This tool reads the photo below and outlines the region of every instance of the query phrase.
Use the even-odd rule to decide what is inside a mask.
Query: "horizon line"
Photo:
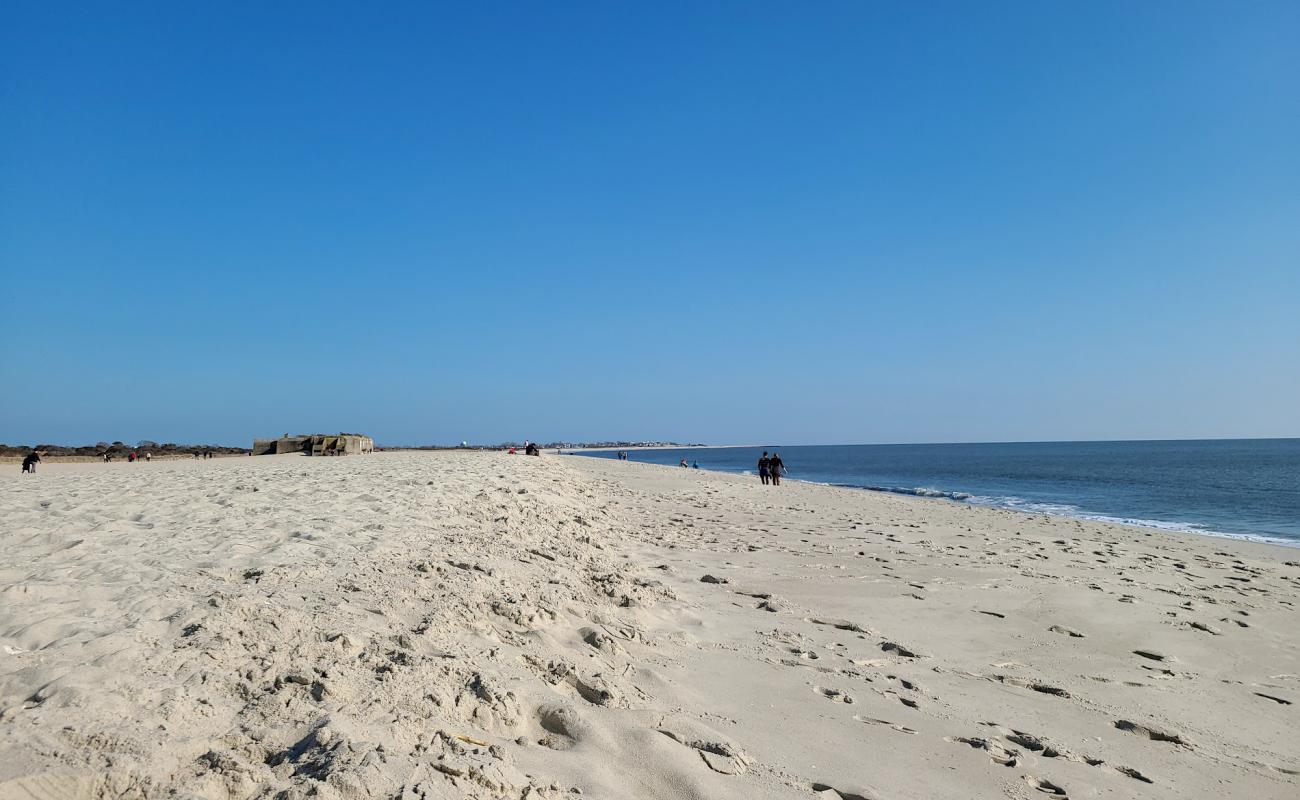
[[[1300,436],[1221,436],[1215,437],[1108,438],[1062,439],[1034,439],[939,441],[898,441],[760,444],[706,443],[685,444],[675,443],[660,446],[659,449],[732,448],[781,446],[785,447],[916,446],[1003,444],[1124,443],[1161,442],[1260,441],[1283,441],[1300,439]],[[399,444],[376,442],[376,449],[412,449],[425,448],[458,449],[463,446],[459,443],[445,443],[431,442],[420,444],[405,443]],[[142,439],[136,441],[150,441],[156,445],[171,444],[182,447],[199,446],[243,447],[243,445],[212,441],[168,442],[151,439]],[[9,448],[32,448],[42,445],[71,448],[94,447],[97,443],[66,444],[55,441],[39,442],[35,444],[7,444],[0,438],[0,445]],[[511,441],[487,443],[470,443],[464,447],[477,449],[495,447],[518,443]],[[599,446],[601,440],[573,443],[574,450],[586,445]],[[606,442],[627,442],[632,440],[605,439]],[[638,447],[630,444],[621,445],[602,445],[605,446]],[[137,445],[124,442],[128,447]]]

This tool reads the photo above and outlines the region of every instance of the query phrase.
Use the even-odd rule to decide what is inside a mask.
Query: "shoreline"
[[[558,448],[553,449],[554,453],[560,455],[571,455],[586,452],[650,451],[663,450],[700,450],[755,447],[759,445],[732,444],[713,444],[709,445],[655,445],[620,447],[615,446],[607,447],[592,447]]]
[[[1194,527],[1194,523],[1170,522],[1159,520],[1143,520],[1102,514],[1074,513],[1042,509],[1029,509],[1000,504],[975,502],[968,499],[950,496],[956,493],[936,491],[932,494],[923,494],[918,490],[905,490],[787,479],[816,485],[829,486],[906,497],[913,497],[919,500],[942,501],[973,507],[1003,510],[1031,516],[1038,515],[1095,522],[1141,529],[1238,541],[1246,541],[1294,549],[1300,547],[1300,540],[1252,534],[1230,532]]]
[[[1039,517],[1086,522],[1132,530],[1143,535],[1157,533],[1174,537],[1177,541],[1186,536],[1203,537],[1208,540],[1236,542],[1280,548],[1287,557],[1296,554],[1285,552],[1300,549],[1300,541],[1227,532],[1143,524],[1139,521],[1102,515],[1081,515],[970,502],[939,492],[931,495],[846,484],[815,481],[786,477],[783,482],[850,491],[930,503],[938,503],[965,508],[1014,513],[1028,518]],[[618,463],[666,469],[672,472],[693,472],[757,480],[757,476],[749,472],[701,468],[684,469],[678,466],[632,461],[624,462],[614,461]]]
[[[832,487],[924,500],[938,500],[970,507],[1004,510],[1032,516],[1039,515],[1125,526],[1140,529],[1207,537],[1221,540],[1244,541],[1273,545],[1290,549],[1300,549],[1300,540],[1261,534],[1224,531],[1202,527],[1197,523],[1123,517],[1099,513],[1074,513],[1042,508],[1020,508],[1009,504],[976,502],[969,499],[980,496],[969,492],[935,490],[920,488],[889,488],[808,480],[786,476],[782,480],[814,485]],[[717,474],[757,478],[756,474],[747,469],[729,470],[700,467],[697,471],[705,471]],[[620,448],[591,448],[584,451],[560,452],[556,454],[577,456],[586,451],[613,451]],[[682,468],[648,462],[630,462],[677,469]],[[626,450],[635,449],[706,449],[702,448],[621,448]],[[724,445],[719,448],[750,447],[746,445]],[[1073,505],[1066,500],[1059,505]]]

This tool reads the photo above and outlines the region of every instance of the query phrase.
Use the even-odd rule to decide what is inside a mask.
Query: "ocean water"
[[[630,460],[675,466],[683,457],[705,469],[756,475],[756,463],[763,450],[778,450],[788,468],[788,479],[946,499],[955,502],[1132,524],[1170,530],[1262,540],[1300,546],[1300,439],[1133,441],[894,445],[778,446],[725,448],[693,448],[629,451]],[[614,452],[587,451],[581,455],[614,458]]]

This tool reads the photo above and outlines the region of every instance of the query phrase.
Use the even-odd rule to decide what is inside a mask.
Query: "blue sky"
[[[301,4],[6,4],[0,29],[0,281],[9,318],[0,353],[9,388],[0,399],[0,441],[72,443],[105,439],[243,442],[288,431],[362,430],[387,443],[614,438],[807,443],[1300,435],[1300,3],[760,3],[703,3]]]

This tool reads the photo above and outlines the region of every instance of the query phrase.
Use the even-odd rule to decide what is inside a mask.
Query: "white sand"
[[[123,464],[42,465],[36,477],[4,474],[0,492],[0,798],[559,798],[768,798],[1295,797],[1300,795],[1300,551],[796,483],[774,489],[733,476],[596,459],[437,452],[330,459],[279,457]]]

